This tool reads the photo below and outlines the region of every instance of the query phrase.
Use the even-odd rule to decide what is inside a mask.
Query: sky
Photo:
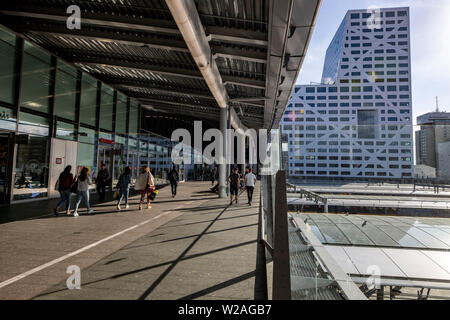
[[[323,0],[311,41],[301,70],[296,84],[308,84],[312,82],[320,82],[326,51],[332,39],[347,11],[353,9],[364,9],[373,6],[382,8],[395,7],[410,7],[410,14],[412,86],[412,105],[415,125],[417,116],[436,110],[436,95],[439,99],[440,110],[450,112],[450,0]]]

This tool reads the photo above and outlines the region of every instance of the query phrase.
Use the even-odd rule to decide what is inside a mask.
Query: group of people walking
[[[257,179],[253,172],[252,168],[247,168],[245,175],[239,174],[239,170],[236,166],[228,178],[228,181],[230,185],[230,205],[234,204],[233,203],[233,196],[236,204],[238,203],[239,191],[244,189],[247,191],[248,205],[251,206],[254,188]]]
[[[60,200],[54,209],[54,213],[57,217],[59,209],[65,205],[67,215],[71,214],[70,210],[71,206],[71,197],[72,193],[76,193],[76,201],[73,213],[73,216],[79,216],[78,209],[81,202],[84,198],[88,214],[94,214],[94,210],[90,207],[89,194],[89,186],[93,183],[89,175],[89,168],[83,167],[79,175],[75,177],[71,172],[72,168],[69,164],[60,175],[54,188],[60,192]],[[147,210],[151,208],[151,200],[154,196],[156,191],[155,180],[148,166],[144,166],[141,171],[136,180],[135,189],[139,191],[140,195],[139,210],[142,210],[145,201]],[[121,203],[125,198],[125,208],[129,209],[129,194],[132,177],[131,169],[127,166],[119,177],[116,187],[117,189],[117,202],[116,207],[119,212],[121,209]],[[110,175],[104,163],[102,164],[96,179],[97,191],[100,201],[105,201],[106,187],[110,181]],[[178,173],[174,167],[169,174],[169,179],[172,186],[172,196],[175,197],[176,193],[176,185],[178,182]],[[172,171],[175,171],[175,175]]]
[[[73,174],[71,172],[72,167],[69,164],[65,169],[60,175],[57,182],[56,188],[60,193],[61,198],[54,209],[55,215],[58,215],[59,208],[66,204],[66,214],[70,216],[71,198],[71,193],[76,193],[76,201],[73,214],[75,216],[79,216],[78,209],[82,199],[84,199],[89,214],[93,214],[95,212],[90,208],[89,199],[89,187],[92,183],[88,173],[89,172],[88,168],[84,167],[81,171],[78,177],[74,178]]]

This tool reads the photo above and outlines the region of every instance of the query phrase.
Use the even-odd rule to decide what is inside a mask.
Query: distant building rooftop
[[[437,121],[438,122],[442,120],[446,120],[450,121],[450,112],[430,112],[417,117],[417,124],[419,125],[428,124],[432,124],[436,122]]]

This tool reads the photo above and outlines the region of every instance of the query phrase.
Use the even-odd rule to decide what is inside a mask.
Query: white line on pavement
[[[139,227],[159,218],[170,213],[173,213],[173,211],[169,211],[158,215],[152,218],[114,234],[91,244],[82,248],[46,263],[23,273],[0,283],[0,289],[6,286],[44,269],[67,259],[78,254],[90,249],[98,245]]]

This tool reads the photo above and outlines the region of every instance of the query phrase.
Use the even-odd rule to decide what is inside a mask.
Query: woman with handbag
[[[55,216],[58,216],[58,210],[62,205],[66,204],[66,214],[68,215],[70,214],[71,198],[71,188],[74,182],[74,178],[71,172],[71,167],[69,164],[60,175],[56,184],[55,189],[59,191],[60,195],[60,200],[54,209]]]
[[[136,185],[135,189],[140,191],[141,198],[140,199],[139,210],[142,210],[142,207],[144,202],[145,196],[147,199],[147,209],[151,208],[150,203],[150,197],[151,193],[155,190],[154,179],[153,175],[151,174],[150,169],[148,166],[144,166],[139,176],[137,177],[136,181]]]
[[[129,186],[131,182],[131,170],[129,166],[125,167],[124,171],[120,176],[118,181],[117,186],[119,192],[118,196],[117,209],[119,212],[121,209],[120,204],[123,198],[124,197],[125,197],[125,201],[126,209],[130,208],[129,207],[128,201],[129,197]]]
[[[75,207],[74,214],[75,217],[79,216],[78,212],[78,208],[81,202],[82,198],[85,200],[86,206],[88,210],[88,214],[93,214],[94,210],[90,208],[89,199],[89,187],[92,183],[88,173],[89,169],[85,167],[84,166],[77,180],[77,198]]]

